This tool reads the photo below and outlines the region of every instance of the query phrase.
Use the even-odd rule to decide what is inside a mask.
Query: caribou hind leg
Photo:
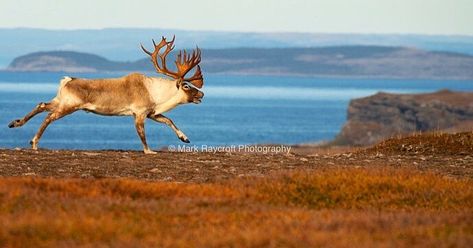
[[[45,111],[53,111],[54,107],[55,109],[55,105],[53,102],[47,103],[40,102],[30,113],[29,113],[21,119],[17,119],[10,122],[8,126],[10,128],[20,127],[22,126],[32,118],[36,115]]]
[[[135,127],[140,138],[143,146],[143,150],[145,154],[156,154],[157,152],[151,150],[148,146],[146,140],[144,125],[146,117],[146,115],[134,115],[135,119]]]
[[[161,114],[157,114],[159,115],[150,115],[147,117],[155,121],[166,124],[167,125],[173,130],[180,140],[186,143],[190,143],[190,142],[186,135],[174,124],[172,120],[165,116]]]
[[[33,150],[37,150],[38,149],[37,145],[41,137],[48,126],[50,124],[54,121],[55,121],[65,116],[74,112],[76,111],[72,109],[70,110],[56,110],[48,114],[37,132],[33,138],[30,142],[31,145]]]

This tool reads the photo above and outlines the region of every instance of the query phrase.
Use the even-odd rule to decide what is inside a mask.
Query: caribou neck
[[[176,80],[172,80],[163,78],[155,77],[149,77],[146,83],[146,86],[155,105],[154,110],[154,114],[159,114],[164,113],[172,109],[181,104],[186,103],[186,95],[176,87]]]

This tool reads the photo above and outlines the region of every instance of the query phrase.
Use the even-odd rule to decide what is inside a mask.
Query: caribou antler
[[[177,70],[177,72],[174,72],[167,69],[166,64],[166,57],[174,48],[175,35],[172,40],[167,43],[166,38],[162,37],[162,39],[160,43],[156,45],[155,41],[153,39],[153,45],[155,46],[155,50],[152,53],[147,50],[141,45],[142,50],[150,56],[154,66],[157,72],[171,77],[175,79],[180,79],[191,83],[198,88],[202,88],[203,84],[203,78],[199,64],[201,60],[201,51],[197,46],[196,50],[193,50],[192,55],[188,54],[186,50],[180,51],[175,62]],[[194,68],[197,67],[193,76],[189,78],[185,78],[185,75]],[[161,54],[158,53],[166,45],[166,50]],[[158,56],[161,61],[161,66],[158,60]]]
[[[175,72],[173,72],[167,69],[166,64],[166,57],[169,53],[174,48],[173,44],[175,39],[175,35],[172,40],[169,42],[165,41],[167,40],[163,36],[161,41],[157,46],[153,38],[152,42],[155,47],[155,49],[152,53],[147,50],[141,45],[142,50],[150,56],[154,66],[157,72],[177,79],[180,76]],[[166,49],[163,54],[159,54],[159,51],[166,45]],[[158,55],[161,60],[161,67],[158,61]]]

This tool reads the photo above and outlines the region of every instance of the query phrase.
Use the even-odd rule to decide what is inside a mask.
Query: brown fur
[[[74,95],[78,98],[83,100],[83,102],[93,104],[98,107],[94,110],[88,110],[99,114],[103,114],[111,112],[111,108],[124,108],[132,104],[145,108],[148,106],[153,106],[152,100],[144,84],[143,83],[146,77],[142,74],[134,73],[121,78],[105,79],[74,79],[66,84],[62,90],[70,94]],[[73,106],[79,108],[82,106]]]

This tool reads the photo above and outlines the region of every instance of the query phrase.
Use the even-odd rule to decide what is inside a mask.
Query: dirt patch
[[[135,151],[112,151],[46,150],[33,151],[28,149],[12,150],[0,149],[0,176],[6,177],[15,176],[30,176],[64,178],[131,178],[156,181],[193,182],[212,182],[241,177],[262,177],[278,171],[299,170],[317,170],[338,167],[342,168],[381,167],[408,168],[424,171],[430,171],[454,177],[466,177],[473,178],[473,133],[461,133],[459,134],[427,134],[387,140],[371,148],[366,149],[340,148],[326,148],[294,147],[293,153],[281,154],[234,153],[180,152],[174,152],[162,151],[155,155],[145,155],[141,152]]]
[[[276,170],[313,167],[313,164],[305,163],[303,158],[292,154],[286,155],[275,155],[232,153],[212,153],[198,152],[194,153],[161,151],[156,155],[147,155],[137,151],[82,151],[60,150],[44,150],[34,151],[27,149],[23,150],[0,150],[0,176],[34,176],[68,178],[133,178],[149,180],[191,182],[206,182],[244,176],[261,176]]]

